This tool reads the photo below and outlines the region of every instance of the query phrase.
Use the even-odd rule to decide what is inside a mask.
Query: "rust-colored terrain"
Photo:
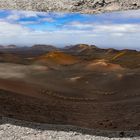
[[[83,44],[73,46],[70,46],[63,49],[57,49],[53,46],[41,45],[36,45],[30,48],[4,48],[0,49],[0,116],[6,116],[19,119],[44,123],[65,124],[97,129],[116,130],[140,130],[140,52],[133,50],[100,49],[95,46],[91,46]]]

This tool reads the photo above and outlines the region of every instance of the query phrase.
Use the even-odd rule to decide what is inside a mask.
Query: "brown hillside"
[[[140,52],[138,52],[134,50],[125,50],[118,52],[110,61],[110,62],[119,64],[124,67],[133,68],[139,68],[140,66]]]
[[[22,59],[16,55],[15,54],[5,53],[1,53],[0,56],[0,62],[4,62],[13,63],[17,63],[21,62]]]
[[[103,59],[99,59],[101,60],[95,60],[89,63],[86,68],[87,70],[91,70],[94,71],[92,70],[99,71],[114,71],[123,70],[123,69],[120,65],[116,64],[110,63]]]
[[[36,61],[46,63],[53,63],[61,65],[69,65],[77,63],[79,60],[77,57],[70,55],[64,53],[59,51],[55,51],[51,52],[48,52],[50,53],[41,56],[36,59]]]

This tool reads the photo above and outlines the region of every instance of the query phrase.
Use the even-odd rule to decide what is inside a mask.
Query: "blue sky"
[[[133,11],[117,12],[101,14],[91,15],[82,14],[74,13],[51,13],[27,11],[22,11],[0,10],[0,44],[5,45],[11,44],[15,44],[21,46],[30,46],[36,44],[49,44],[61,47],[68,45],[83,43],[88,44],[93,44],[103,48],[114,48],[121,49],[125,48],[136,49],[140,49],[140,10]]]

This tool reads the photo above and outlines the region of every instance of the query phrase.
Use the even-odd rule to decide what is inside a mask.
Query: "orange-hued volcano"
[[[120,71],[124,69],[123,67],[122,67],[118,64],[116,64],[110,63],[103,59],[98,59],[100,60],[95,60],[88,63],[86,67],[87,70],[95,71],[94,70],[99,72],[100,71],[119,71],[120,69]]]
[[[44,55],[40,56],[37,58],[36,57],[36,61],[38,61],[44,63],[50,63],[62,65],[69,65],[77,63],[79,60],[78,58],[71,55],[69,55],[59,51],[54,51],[50,52]]]
[[[49,45],[36,45],[30,48],[20,48],[14,47],[12,48],[0,49],[0,116],[6,116],[19,119],[44,123],[73,125],[95,129],[112,130],[140,130],[140,55],[140,51],[131,50],[101,49],[95,46],[83,44],[79,44],[73,46],[59,49]]]

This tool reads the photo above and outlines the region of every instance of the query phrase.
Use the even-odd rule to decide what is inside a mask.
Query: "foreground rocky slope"
[[[63,12],[71,12],[90,13],[97,13],[101,12],[114,11],[118,10],[118,11],[122,10],[135,9],[139,9],[140,7],[140,0],[27,0],[29,1],[23,0],[1,0],[0,3],[0,8],[3,9],[14,9],[27,10],[46,11],[53,11],[58,12],[56,11]]]
[[[34,123],[23,121],[13,119],[2,117],[0,120],[1,125],[0,126],[0,134],[1,140],[13,140],[17,139],[22,140],[60,140],[96,140],[121,140],[119,139],[128,140],[139,140],[140,138],[140,132],[138,131],[126,131],[128,132],[120,131],[105,131],[93,130],[78,128],[73,126],[55,125],[44,124]]]

